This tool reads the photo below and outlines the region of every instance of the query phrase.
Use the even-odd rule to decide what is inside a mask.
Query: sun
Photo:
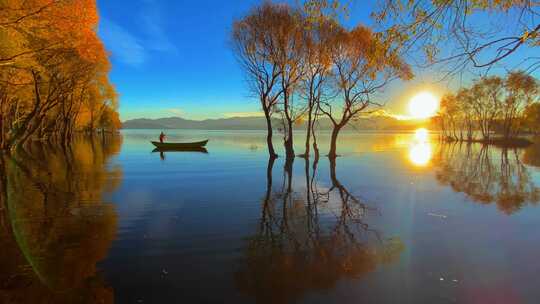
[[[425,119],[434,116],[437,112],[439,108],[439,100],[432,94],[428,92],[423,92],[416,95],[410,100],[409,105],[409,112],[411,117],[417,119]]]

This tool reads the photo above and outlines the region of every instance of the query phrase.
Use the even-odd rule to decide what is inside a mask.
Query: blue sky
[[[251,97],[245,84],[243,74],[229,47],[229,37],[233,21],[243,16],[255,5],[259,4],[261,0],[200,0],[196,1],[158,0],[98,0],[100,23],[98,33],[111,53],[112,69],[111,78],[120,95],[120,114],[122,120],[144,117],[151,118],[179,116],[192,119],[216,118],[252,115],[260,111],[257,100]],[[446,84],[433,82],[436,77],[429,71],[415,71],[416,77],[412,82],[395,82],[383,93],[381,102],[386,102],[388,112],[405,115],[407,101],[419,91],[428,90],[440,96],[446,89]],[[373,10],[373,1],[353,1],[347,22],[349,26],[358,23],[371,24],[369,15]],[[292,4],[297,0],[289,0]]]
[[[259,111],[257,100],[251,97],[244,81],[243,74],[229,47],[229,36],[233,20],[241,17],[261,1],[255,0],[235,0],[223,1],[213,0],[185,1],[159,0],[118,0],[112,1],[98,0],[100,15],[99,34],[110,52],[113,67],[111,77],[120,95],[120,111],[122,120],[143,117],[151,118],[177,116],[195,119],[215,118],[250,115]],[[354,6],[347,23],[369,22],[369,14],[372,10],[369,1],[362,1]]]
[[[228,36],[233,19],[243,14],[254,2],[242,0],[230,5],[230,1],[167,1],[149,0],[113,1],[99,0],[98,4],[101,18],[99,32],[107,48],[111,52],[113,68],[111,78],[120,94],[120,111],[122,119],[141,117],[183,116],[194,118],[221,117],[229,112],[246,112],[257,111],[257,105],[249,99],[245,90],[242,75],[227,44]]]

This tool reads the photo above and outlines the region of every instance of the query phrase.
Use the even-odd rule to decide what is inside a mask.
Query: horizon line
[[[237,116],[214,118],[208,118],[198,119],[188,118],[180,116],[166,116],[154,118],[143,117],[139,117],[123,120],[122,123],[129,121],[138,120],[143,120],[141,119],[156,121],[156,120],[176,118],[185,120],[201,122],[205,121],[214,120],[240,119],[255,118],[264,118],[261,111],[261,115],[243,116]],[[380,117],[384,117],[391,118],[395,119],[399,121],[427,121],[433,117],[421,118],[415,118],[410,116],[404,115],[385,113],[376,114],[364,117],[360,117],[366,119]],[[323,116],[322,119],[329,119]]]

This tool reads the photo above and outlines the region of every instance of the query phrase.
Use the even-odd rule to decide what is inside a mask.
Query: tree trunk
[[[319,154],[319,150],[317,142],[315,133],[313,133],[313,148],[315,161],[318,161],[320,153]]]
[[[341,127],[340,125],[334,125],[331,136],[330,148],[329,152],[328,157],[332,159],[337,157],[337,141],[338,137]]]
[[[26,129],[26,133],[22,133],[24,134],[18,141],[14,141],[13,147],[17,149],[22,147],[27,140],[32,136],[39,127],[40,126],[43,119],[43,117],[39,117],[37,120],[30,124],[30,128]]]
[[[0,151],[5,149],[5,142],[4,125],[3,116],[4,115],[0,114]],[[1,108],[0,110],[1,112]]]
[[[2,228],[6,228],[7,218],[7,211],[8,213],[7,206],[7,171],[6,164],[4,159],[4,155],[0,153],[0,209],[0,221]]]
[[[313,161],[318,162],[319,156],[319,150],[317,142],[316,126],[318,117],[318,107],[315,111],[315,116],[312,120],[311,129],[313,141],[313,148],[315,160]]]
[[[265,110],[265,115],[267,126],[267,143],[269,155],[272,158],[277,158],[278,155],[275,152],[272,140],[273,134],[272,126],[271,117],[268,111],[269,110]]]
[[[288,124],[287,133],[287,138],[284,144],[285,145],[286,155],[287,158],[294,158],[295,156],[293,144],[293,137],[292,120],[287,117],[287,126]]]
[[[311,131],[312,125],[312,109],[309,109],[308,114],[308,119],[306,135],[305,150],[305,152],[303,156],[307,159],[310,155],[310,147],[311,135],[312,129]]]

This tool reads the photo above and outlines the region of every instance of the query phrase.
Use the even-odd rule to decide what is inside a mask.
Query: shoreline
[[[525,148],[533,144],[533,142],[525,138],[521,138],[511,138],[507,139],[503,138],[478,139],[460,139],[444,138],[443,140],[447,142],[473,143],[477,143],[485,145],[491,145],[504,148]]]

